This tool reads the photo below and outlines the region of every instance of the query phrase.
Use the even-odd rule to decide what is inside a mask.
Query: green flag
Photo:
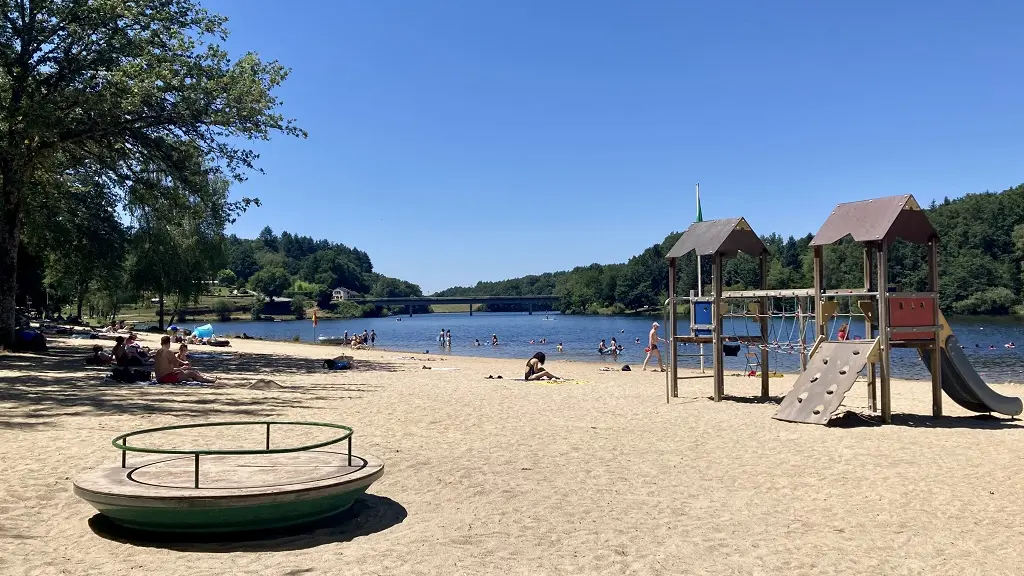
[[[697,211],[696,218],[695,222],[703,222],[701,206],[699,192],[699,185],[698,183],[696,190]]]

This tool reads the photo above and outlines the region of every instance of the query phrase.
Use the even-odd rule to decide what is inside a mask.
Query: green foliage
[[[163,327],[164,299],[173,295],[174,316],[182,315],[186,305],[197,302],[199,297],[207,288],[205,282],[214,277],[223,264],[224,227],[231,218],[233,209],[228,200],[228,181],[222,178],[211,178],[204,182],[194,181],[186,192],[177,183],[151,175],[138,179],[132,186],[133,192],[139,195],[153,195],[146,204],[129,204],[129,214],[134,222],[127,259],[129,279],[137,290],[152,292],[160,299],[160,327]]]
[[[218,299],[213,302],[212,307],[213,312],[218,315],[219,320],[224,321],[230,320],[231,314],[234,310],[234,305],[226,299]]]
[[[1000,286],[986,289],[969,297],[965,300],[953,304],[953,311],[957,314],[982,314],[995,315],[1008,313],[1014,305],[1016,300],[1013,293],[1008,288]]]
[[[1021,295],[1024,277],[1024,184],[999,193],[972,194],[931,206],[926,212],[940,235],[940,306],[957,314],[1002,314],[1023,307]],[[624,264],[582,266],[569,271],[490,282],[480,282],[472,287],[453,287],[436,294],[442,296],[540,295],[553,293],[561,298],[556,307],[567,313],[611,312],[620,309],[634,311],[662,306],[668,292],[668,266],[664,256],[682,234],[674,231],[661,243],[650,247]],[[776,289],[805,288],[812,285],[813,254],[810,247],[811,233],[797,239],[773,234],[761,237],[769,251],[767,286]],[[863,287],[863,245],[846,239],[824,249],[825,289]],[[889,286],[906,291],[923,291],[928,287],[926,247],[897,241],[889,248]],[[735,289],[760,288],[760,272],[757,260],[742,254],[723,263],[723,284]],[[680,295],[697,289],[696,258],[691,254],[678,259],[676,284]],[[704,257],[701,272],[706,292],[711,284],[711,258]]]
[[[305,319],[306,315],[306,309],[309,305],[307,299],[301,296],[297,296],[291,300],[291,310],[295,318],[299,320]]]
[[[266,301],[262,297],[258,297],[253,303],[250,312],[250,316],[251,320],[256,321],[261,320],[264,310]]]
[[[274,132],[304,137],[304,133],[278,112],[280,102],[274,93],[288,75],[288,70],[276,62],[263,62],[253,52],[232,59],[218,43],[227,39],[226,19],[201,7],[197,0],[151,0],[123,1],[37,0],[2,3],[0,23],[0,152],[0,236],[0,344],[13,338],[18,246],[27,207],[62,188],[53,183],[75,172],[87,173],[117,189],[116,208],[148,206],[158,199],[186,200],[195,183],[217,172],[239,180],[255,166],[256,151],[238,145],[252,140],[268,140]],[[179,185],[140,190],[134,184],[155,174]],[[203,159],[216,158],[215,167],[201,168]],[[110,196],[97,194],[94,198],[98,204]]]
[[[237,285],[238,279],[234,272],[229,269],[223,269],[218,272],[216,279],[219,285],[226,287],[231,287]]]
[[[262,269],[252,276],[249,281],[250,288],[260,294],[272,299],[282,295],[285,290],[291,285],[291,278],[284,269],[279,268]]]

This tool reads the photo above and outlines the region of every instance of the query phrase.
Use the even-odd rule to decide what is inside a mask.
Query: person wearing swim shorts
[[[653,322],[652,327],[649,333],[649,344],[646,357],[643,363],[642,371],[646,371],[647,365],[653,355],[657,356],[659,371],[664,371],[664,369],[661,355],[657,345],[659,341],[665,341],[658,337],[659,322]]]
[[[161,346],[155,355],[154,369],[158,382],[170,384],[191,381],[210,383],[216,382],[216,379],[192,369],[187,362],[181,361],[170,348],[171,340],[170,336],[161,336]]]

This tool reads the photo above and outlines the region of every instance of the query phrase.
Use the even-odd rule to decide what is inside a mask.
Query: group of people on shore
[[[543,352],[536,352],[528,361],[524,379],[529,381],[547,379],[560,379],[544,367],[546,356]],[[665,372],[658,344],[658,342],[667,342],[657,334],[660,327],[659,322],[653,322],[652,327],[648,335],[648,346],[645,350],[646,356],[643,365],[642,371],[646,371],[648,364],[653,356],[657,358],[659,371]],[[613,336],[610,346],[606,345],[604,338],[600,341],[598,351],[602,354],[616,354],[623,349]],[[562,351],[562,343],[558,344],[558,351]]]
[[[351,346],[355,348],[360,348],[368,346],[374,346],[377,336],[374,330],[367,331],[366,329],[361,333],[354,333],[350,339],[347,329],[344,333],[342,339],[342,344]]]
[[[172,337],[168,335],[161,336],[161,347],[155,351],[140,344],[134,332],[129,332],[126,336],[118,335],[110,352],[105,351],[99,346],[94,347],[92,356],[86,362],[95,365],[103,365],[112,364],[116,367],[114,376],[119,379],[118,372],[131,371],[142,368],[144,376],[150,372],[155,373],[156,380],[161,383],[176,383],[190,381],[213,383],[216,379],[194,369],[188,359],[188,344],[183,342],[179,344],[177,352],[171,351]]]

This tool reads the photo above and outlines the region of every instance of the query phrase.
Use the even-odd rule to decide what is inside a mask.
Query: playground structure
[[[747,364],[758,369],[761,377],[761,399],[769,398],[769,351],[799,353],[801,372],[774,417],[786,421],[825,424],[840,405],[862,371],[866,368],[869,411],[880,412],[883,422],[891,423],[891,349],[914,348],[932,373],[932,416],[942,416],[942,391],[963,407],[974,412],[996,412],[1016,417],[1023,411],[1020,399],[1002,396],[990,389],[968,363],[938,306],[938,235],[914,198],[908,194],[836,205],[809,245],[813,248],[813,288],[771,291],[767,286],[767,250],[743,217],[693,223],[669,252],[669,290],[667,326],[670,345],[665,399],[677,398],[680,379],[712,377],[714,402],[724,399],[724,345],[731,340],[759,350],[759,358]],[[888,282],[888,249],[897,240],[928,246],[928,292],[894,292]],[[854,288],[825,290],[824,249],[848,236],[863,245],[863,286]],[[711,295],[679,297],[675,286],[678,259],[692,251],[699,257],[712,257]],[[760,259],[760,290],[723,291],[722,280],[723,262],[741,252]],[[712,375],[679,376],[679,344],[711,344]],[[863,317],[864,339],[835,338],[826,325],[840,310],[840,300],[847,300],[847,315]],[[773,328],[780,300],[794,299],[793,329],[784,341],[778,340],[784,330]],[[723,333],[725,320],[739,318],[747,327],[752,319],[758,324],[760,334],[728,335]],[[688,302],[691,316],[688,334],[678,333],[677,302]],[[813,320],[815,340],[808,350],[805,328]],[[784,326],[786,315],[784,307],[781,316]]]
[[[246,422],[216,422],[145,429],[117,436],[111,442],[121,453],[120,463],[96,468],[74,479],[74,493],[116,524],[133,529],[155,532],[200,533],[245,532],[303,524],[344,511],[384,473],[384,462],[369,456],[361,457],[352,453],[352,429],[342,425],[311,422],[250,421]],[[127,444],[129,439],[152,434],[207,429],[219,430],[229,426],[253,427],[263,448],[235,449],[166,449]],[[300,446],[272,446],[272,429],[287,437],[288,427],[303,429],[324,429],[341,432],[328,439]],[[147,454],[151,456],[129,464],[127,452]],[[336,452],[323,449],[347,441],[347,450]]]

